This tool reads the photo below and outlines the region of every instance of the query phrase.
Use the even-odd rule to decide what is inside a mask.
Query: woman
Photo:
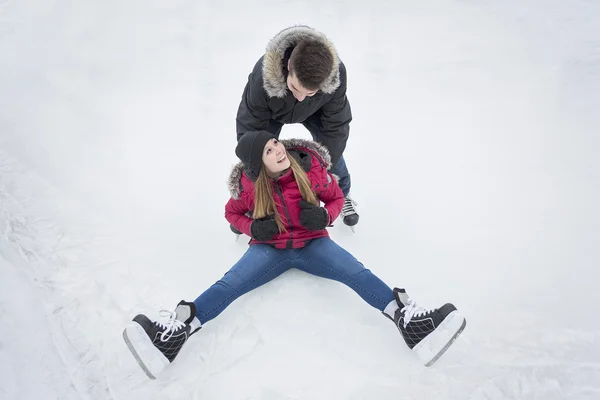
[[[344,204],[344,197],[335,179],[328,171],[330,159],[327,150],[316,142],[299,140],[280,142],[267,131],[247,132],[238,142],[236,153],[242,162],[234,167],[229,182],[231,197],[226,206],[225,216],[232,226],[251,237],[249,249],[227,273],[193,302],[181,301],[173,312],[162,310],[163,321],[153,320],[142,314],[136,316],[124,331],[124,339],[138,362],[147,375],[153,379],[175,358],[188,338],[240,296],[266,283],[291,268],[296,268],[315,275],[336,280],[350,287],[369,304],[393,321],[409,347],[416,352],[427,366],[433,364],[464,329],[466,322],[451,303],[437,309],[427,310],[416,305],[401,288],[391,289],[353,256],[330,239],[326,228],[338,217]]]

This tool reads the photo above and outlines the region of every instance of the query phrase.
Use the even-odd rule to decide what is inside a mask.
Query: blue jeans
[[[342,155],[337,164],[334,165],[330,172],[338,176],[339,178],[339,185],[343,193],[344,197],[348,196],[350,191],[351,183],[351,179],[343,156]]]
[[[203,325],[216,317],[231,303],[244,294],[270,281],[291,268],[296,268],[314,275],[338,281],[345,284],[353,290],[370,305],[381,311],[395,298],[392,290],[353,256],[329,238],[313,239],[306,247],[299,249],[276,249],[272,246],[261,244],[251,245],[239,261],[219,280],[197,298],[194,302],[197,310],[196,315]]]

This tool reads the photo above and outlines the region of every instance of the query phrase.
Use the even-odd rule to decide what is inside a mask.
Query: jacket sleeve
[[[327,176],[328,184],[327,188],[320,192],[318,196],[320,200],[324,203],[324,207],[327,211],[329,215],[329,224],[333,223],[340,214],[344,204],[344,197],[342,191],[337,182],[335,178],[327,171]]]
[[[239,105],[236,120],[237,139],[239,140],[243,134],[249,131],[266,130],[269,124],[271,114],[268,102],[269,98],[263,87],[263,75],[262,71],[263,57],[257,63],[248,78],[248,81],[243,92],[241,101]]]
[[[321,108],[321,114],[322,136],[320,140],[328,149],[330,153],[333,165],[336,165],[344,152],[349,134],[349,125],[352,119],[351,107],[346,95],[347,83],[347,76],[344,64],[340,62],[340,85],[334,93],[332,98]]]
[[[230,198],[225,207],[225,217],[229,223],[235,227],[239,231],[251,237],[250,227],[253,221],[254,220],[246,215],[249,210],[245,203],[241,200],[232,198]]]

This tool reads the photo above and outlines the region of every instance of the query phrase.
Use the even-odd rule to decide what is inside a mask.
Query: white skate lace
[[[341,214],[342,218],[343,217],[357,213],[354,207],[358,204],[349,196],[348,195],[345,199]]]
[[[406,306],[401,309],[404,314],[404,327],[405,329],[413,317],[418,317],[426,314],[431,311],[417,305],[412,299],[408,299]]]
[[[165,342],[169,340],[175,332],[184,327],[185,323],[176,319],[176,313],[172,311],[166,310],[161,310],[158,315],[163,318],[165,322],[158,321],[154,321],[158,326],[165,329],[162,333],[160,337],[161,341]]]

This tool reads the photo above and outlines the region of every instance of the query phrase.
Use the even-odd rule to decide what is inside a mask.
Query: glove
[[[277,224],[272,216],[267,216],[253,221],[250,228],[251,236],[255,239],[259,241],[268,241],[272,239],[279,231]]]
[[[329,218],[327,210],[325,208],[317,206],[308,202],[304,200],[299,200],[299,206],[301,207],[300,216],[300,221],[303,226],[310,230],[324,230],[329,223]]]

